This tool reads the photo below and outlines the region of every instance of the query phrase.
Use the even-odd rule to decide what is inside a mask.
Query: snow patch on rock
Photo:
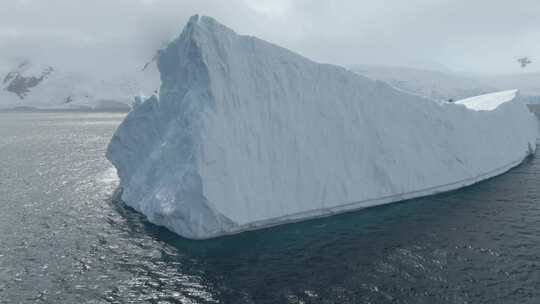
[[[0,69],[0,109],[22,108],[51,109],[129,110],[134,96],[143,93],[150,95],[156,92],[160,87],[159,76],[155,60],[150,61],[144,68],[140,68],[129,71],[124,75],[110,75],[105,69],[101,75],[93,75],[80,71],[69,71],[47,65],[32,62],[24,60],[8,70],[4,64]]]

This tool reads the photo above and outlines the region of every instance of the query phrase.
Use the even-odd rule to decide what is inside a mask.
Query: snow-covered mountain
[[[491,77],[482,78],[482,81],[495,87],[500,88],[514,88],[519,89],[521,96],[529,103],[540,104],[540,73],[526,73],[528,74],[512,75],[505,75],[501,76]]]
[[[413,93],[433,99],[447,101],[450,99],[456,100],[495,91],[497,88],[486,86],[483,82],[473,78],[456,75],[448,72],[417,69],[406,67],[376,66],[364,65],[352,66],[350,70],[373,79],[384,81],[395,87],[405,91]]]
[[[522,102],[516,99],[516,91],[508,91],[452,103],[441,103],[396,89],[383,82],[370,79],[333,65],[319,64],[288,50],[253,37],[239,35],[211,18],[193,16],[179,37],[160,53],[158,64],[162,81],[159,97],[153,96],[134,108],[118,128],[109,145],[107,155],[118,171],[123,201],[147,216],[152,223],[162,225],[183,236],[196,239],[207,238],[353,210],[459,188],[502,173],[517,165],[535,150],[538,133],[538,121]]]
[[[0,69],[0,109],[19,108],[60,109],[129,109],[134,96],[143,94],[150,95],[158,91],[160,82],[155,60],[136,68],[121,75],[117,74],[111,75],[105,70],[101,73],[86,73],[82,71],[67,70],[51,65],[33,62],[29,60],[22,60],[17,62],[11,62],[10,65],[4,64]]]
[[[350,67],[352,71],[370,78],[384,81],[399,89],[433,99],[438,100],[447,101],[451,99],[456,100],[482,94],[489,92],[516,89],[520,91],[521,98],[530,103],[540,103],[540,74],[533,73],[529,74],[486,77],[474,76],[466,76],[448,71],[441,71],[425,70],[406,67],[379,66],[367,65],[357,65]]]

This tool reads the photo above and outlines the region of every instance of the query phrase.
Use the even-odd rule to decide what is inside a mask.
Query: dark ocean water
[[[189,241],[148,223],[138,214],[112,198],[117,182],[110,165],[103,156],[107,143],[124,114],[90,113],[0,113],[0,303],[373,303],[540,303],[540,160],[537,155],[509,173],[465,189],[435,196],[363,210],[358,212],[295,224],[208,241]]]

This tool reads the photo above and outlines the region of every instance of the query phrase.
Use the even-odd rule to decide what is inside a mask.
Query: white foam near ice
[[[106,184],[118,184],[119,180],[116,168],[112,167],[109,168],[99,175],[97,179],[99,183]]]
[[[188,238],[203,239],[310,218],[324,216],[460,188],[502,173],[517,165],[536,149],[535,141],[538,136],[538,121],[512,91],[483,96],[454,103],[440,104],[428,99],[398,91],[385,83],[368,79],[336,66],[316,63],[292,52],[253,37],[241,36],[210,18],[193,16],[179,37],[160,53],[159,62],[162,83],[159,97],[153,96],[131,111],[112,138],[106,155],[118,170],[123,200],[153,222]]]

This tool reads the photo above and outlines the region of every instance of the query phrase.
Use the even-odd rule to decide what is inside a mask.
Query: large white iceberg
[[[397,90],[382,82],[370,80],[337,66],[316,63],[290,51],[253,37],[239,35],[211,18],[193,16],[179,37],[160,53],[159,64],[162,84],[159,97],[150,98],[130,112],[115,134],[108,148],[107,156],[117,169],[124,202],[147,216],[149,220],[188,238],[203,239],[387,203],[459,188],[502,173],[519,164],[536,149],[535,141],[538,134],[538,121],[512,91],[483,96],[452,104],[442,104]]]

